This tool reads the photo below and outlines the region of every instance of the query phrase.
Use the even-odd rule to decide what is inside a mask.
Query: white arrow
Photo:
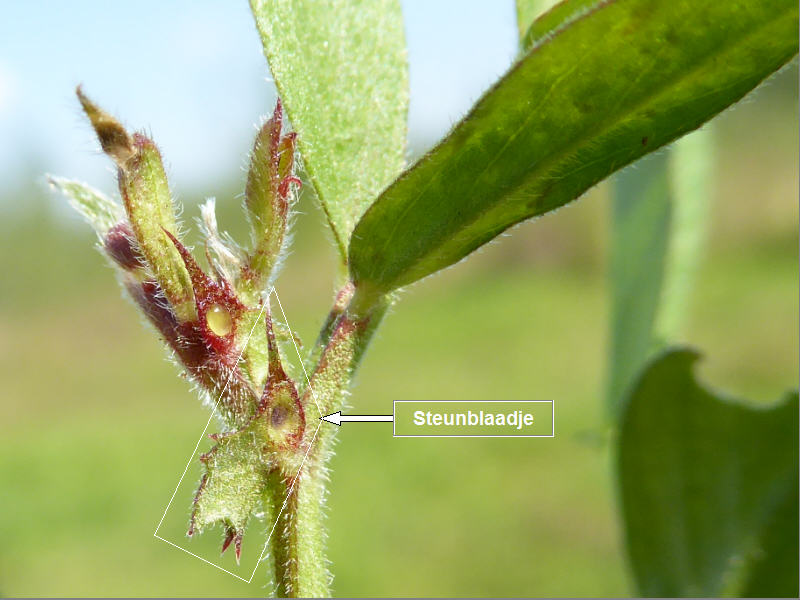
[[[342,415],[341,411],[338,411],[322,417],[320,419],[339,426],[344,422],[393,422],[393,415]]]

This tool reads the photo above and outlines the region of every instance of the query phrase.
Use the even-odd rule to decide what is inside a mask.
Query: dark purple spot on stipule
[[[271,425],[275,428],[281,427],[286,420],[288,413],[286,407],[279,405],[272,408],[270,419],[271,419]]]

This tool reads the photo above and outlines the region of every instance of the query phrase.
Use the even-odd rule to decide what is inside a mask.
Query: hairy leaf
[[[120,204],[109,198],[101,192],[88,185],[77,181],[55,176],[48,176],[48,182],[67,197],[71,206],[81,214],[92,225],[101,240],[109,230],[124,218],[124,213]]]
[[[399,2],[395,0],[334,0],[327,2],[308,0],[251,0],[251,6],[271,70],[292,125],[298,135],[298,142],[305,168],[326,214],[344,260],[351,232],[357,220],[381,190],[397,176],[404,166],[408,96],[408,75],[402,17]]]
[[[454,263],[517,222],[564,205],[622,166],[694,129],[750,91],[797,52],[797,4],[792,0],[725,2],[712,1],[610,0],[590,4],[582,0],[560,4],[541,19],[550,25],[549,34],[536,34],[537,41],[439,145],[393,183],[367,211],[355,229],[350,247],[351,275],[358,286],[377,294],[407,284]]]
[[[195,498],[189,534],[200,533],[208,526],[219,523],[233,531],[239,545],[252,513],[261,506],[262,493],[267,484],[269,465],[265,464],[258,444],[263,442],[253,432],[246,430],[221,437],[219,442],[209,453],[202,455],[201,459],[207,469]]]
[[[798,398],[795,392],[773,407],[754,407],[708,390],[697,383],[691,373],[698,354],[685,350],[670,350],[651,362],[632,391],[622,419],[618,462],[623,512],[629,555],[640,593],[645,596],[711,596],[747,594],[798,597],[798,563],[785,558],[798,555]]]
[[[558,3],[558,0],[516,0],[516,13],[519,38],[521,47],[526,50],[531,46],[530,41],[534,34],[530,34],[532,25],[545,11],[549,11],[554,5]],[[596,1],[594,0],[587,0],[590,2]],[[569,11],[574,11],[571,7]]]

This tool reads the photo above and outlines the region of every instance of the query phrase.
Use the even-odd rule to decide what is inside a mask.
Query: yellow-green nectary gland
[[[214,303],[206,313],[206,321],[209,328],[215,335],[222,337],[227,336],[232,331],[233,325],[232,317],[226,308]]]

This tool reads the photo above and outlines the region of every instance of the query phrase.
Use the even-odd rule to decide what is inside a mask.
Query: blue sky
[[[110,164],[98,154],[98,147],[79,111],[73,92],[78,82],[99,103],[132,128],[147,128],[162,148],[175,188],[197,190],[242,167],[259,118],[272,110],[275,92],[246,1],[141,0],[137,2],[74,2],[36,1],[5,3],[0,28],[0,190],[21,177],[28,177],[31,162],[46,171],[86,180],[110,192],[114,185]],[[408,0],[403,5],[409,55],[411,89],[410,136],[417,149],[439,138],[511,63],[516,51],[514,1]]]

